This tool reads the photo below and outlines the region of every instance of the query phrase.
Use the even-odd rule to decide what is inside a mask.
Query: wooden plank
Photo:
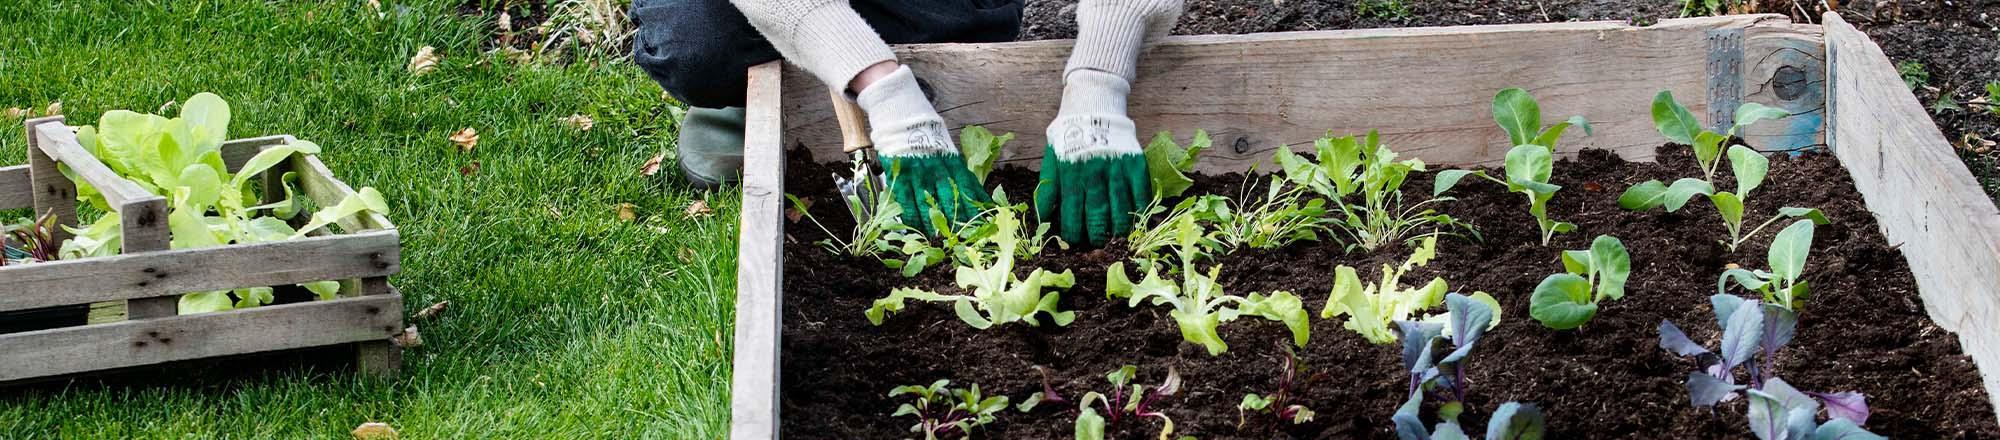
[[[374,340],[365,340],[356,343],[356,366],[359,374],[381,378],[393,378],[399,373],[401,364],[401,350],[386,338],[379,338]],[[372,277],[359,280],[360,297],[391,295],[397,298],[402,298],[388,283],[386,277]],[[399,313],[396,320],[399,333],[403,329]]]
[[[1888,241],[1899,246],[1911,269],[1930,317],[1942,329],[1957,332],[1964,350],[1978,365],[1988,396],[2000,410],[2000,321],[1994,318],[2000,310],[2000,213],[1953,151],[1952,147],[1902,81],[1889,59],[1868,37],[1832,12],[1824,16],[1829,67],[1829,141],[1835,154],[1852,175],[1855,185]]]
[[[294,155],[290,161],[294,171],[298,172],[300,185],[303,192],[322,208],[335,206],[349,196],[356,194],[355,190],[347,184],[337,179],[323,162],[315,156],[301,155]],[[366,213],[356,218],[343,219],[337,223],[347,232],[352,232],[375,229],[391,229],[395,226],[383,215],[376,213]]]
[[[48,117],[24,120],[24,131],[27,135],[33,206],[38,215],[53,215],[62,226],[80,226],[75,208],[76,200],[76,185],[60,172],[58,159],[40,147],[45,141],[36,128],[43,125],[63,126],[63,116]],[[53,232],[53,238],[59,242],[68,240],[74,236],[65,228],[56,228]]]
[[[1612,150],[1631,160],[1650,160],[1663,140],[1651,127],[1650,100],[1662,89],[1674,91],[1693,112],[1706,113],[1708,32],[1734,28],[1769,39],[1782,39],[1782,33],[1750,30],[1794,27],[1781,16],[1764,15],[1665,20],[1649,28],[1611,22],[1326,31],[1241,35],[1172,37],[1145,55],[1128,106],[1144,141],[1157,131],[1171,129],[1184,141],[1197,128],[1207,128],[1218,146],[1203,156],[1198,169],[1210,173],[1240,171],[1269,160],[1271,150],[1286,145],[1304,149],[1330,129],[1340,134],[1380,129],[1386,142],[1403,153],[1444,165],[1497,165],[1510,147],[1490,113],[1492,95],[1504,87],[1526,87],[1540,100],[1545,121],[1583,114],[1598,128],[1596,136],[1571,136],[1560,148],[1567,155],[1587,146]],[[935,91],[935,105],[952,125],[977,124],[1019,135],[1002,157],[1003,164],[1036,167],[1044,144],[1044,129],[1058,107],[1062,87],[1059,75],[1069,54],[1070,40],[986,44],[915,45],[898,48],[898,55]],[[804,72],[788,66],[784,86],[784,146],[806,145],[820,161],[841,161],[840,134],[821,85]]]
[[[0,336],[0,352],[6,361],[0,361],[0,382],[4,382],[80,372],[158,364],[166,362],[383,339],[397,331],[402,313],[402,301],[399,295],[381,295],[252,308],[234,311],[55,329]]]
[[[226,168],[230,173],[237,173],[249,159],[262,152],[265,147],[288,144],[295,139],[289,135],[272,135],[260,137],[231,140],[224,143],[220,148]]]
[[[779,375],[782,327],[782,206],[785,158],[780,138],[783,116],[777,105],[785,83],[779,62],[772,62],[749,68],[745,139],[743,191],[734,338],[731,438],[735,440],[769,440],[778,438],[779,402]],[[818,102],[826,104],[826,97],[822,88],[816,96]]]
[[[1820,25],[1794,24],[1787,26],[1755,26],[1746,30],[1743,54],[1744,65],[1742,74],[1742,102],[1754,102],[1790,111],[1793,115],[1776,121],[1758,123],[1743,129],[1740,135],[1750,144],[1765,151],[1796,150],[1824,144],[1825,120],[1825,45]]]
[[[180,293],[293,284],[315,281],[394,275],[400,268],[399,233],[392,229],[285,241],[198,249],[171,250],[16,266],[0,267],[0,279],[6,279],[7,290],[0,291],[0,311],[104,301],[158,297]]]
[[[78,142],[74,133],[65,125],[59,123],[46,123],[31,128],[33,134],[39,138],[34,145],[52,159],[65,165],[73,173],[101,193],[114,209],[150,199],[164,199],[117,174],[83,148]],[[166,225],[162,222],[158,228],[165,229]]]
[[[169,234],[165,199],[157,197],[130,201],[116,209],[120,213],[121,227],[121,253],[128,255],[168,250],[171,244]],[[162,297],[134,298],[127,301],[126,312],[127,319],[150,319],[177,316],[178,294]],[[93,277],[92,281],[99,282],[104,280]]]
[[[34,187],[30,179],[30,165],[19,165],[8,167],[0,167],[0,210],[32,207],[33,201]]]

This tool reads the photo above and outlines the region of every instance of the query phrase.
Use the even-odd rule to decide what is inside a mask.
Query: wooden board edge
[[[782,64],[775,61],[750,68],[746,112],[743,193],[741,214],[732,370],[730,438],[734,440],[770,440],[778,438],[782,321],[784,154],[782,142]]]
[[[2000,214],[1920,103],[1902,83],[1894,65],[1878,45],[1836,13],[1824,14],[1828,62],[1827,99],[1830,148],[1850,174],[1887,241],[1899,248],[1910,267],[1929,317],[1939,327],[1958,334],[1962,348],[1980,370],[1983,387],[2000,420],[2000,321],[1993,319],[2000,310]]]
[[[30,165],[18,165],[16,166],[0,167],[0,210],[26,208],[32,208],[34,191],[30,178]]]
[[[223,143],[220,148],[227,171],[231,173],[237,173],[247,161],[271,146],[288,144],[296,139],[289,135],[270,135],[258,137],[230,140]]]
[[[82,147],[75,134],[68,126],[57,120],[33,126],[31,135],[40,137],[35,146],[52,158],[61,163],[104,196],[111,206],[115,208],[155,199],[165,199],[120,176]],[[161,234],[167,226],[160,224]]]
[[[0,335],[0,357],[8,367],[0,370],[0,383],[46,377],[140,366],[211,357],[333,345],[385,339],[401,329],[403,299],[398,295],[383,295],[269,306],[224,312],[82,326]],[[17,361],[24,358],[34,359],[29,362]]]
[[[293,170],[300,175],[299,182],[303,192],[323,208],[334,206],[347,197],[357,194],[355,189],[335,176],[327,166],[316,155],[293,155],[292,162]],[[364,218],[349,218],[337,223],[349,232],[379,229],[392,229],[396,226],[384,215],[377,213],[365,213]]]
[[[397,230],[378,230],[275,242],[193,249],[163,250],[84,259],[0,267],[0,278],[8,279],[6,292],[0,292],[0,310],[15,310],[106,301],[154,298],[189,292],[286,285],[317,281],[389,276],[400,271],[400,238]]]

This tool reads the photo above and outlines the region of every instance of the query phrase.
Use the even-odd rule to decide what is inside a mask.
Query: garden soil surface
[[[806,219],[787,224],[784,276],[783,435],[793,438],[866,439],[905,438],[915,418],[890,416],[900,402],[885,396],[892,387],[944,379],[1020,399],[1043,388],[1034,366],[1052,369],[1056,390],[1073,399],[1088,390],[1107,391],[1103,374],[1125,364],[1138,365],[1138,382],[1158,384],[1172,367],[1185,378],[1185,389],[1157,406],[1173,417],[1179,432],[1206,439],[1327,438],[1393,438],[1390,416],[1407,395],[1398,347],[1372,345],[1333,319],[1318,319],[1338,265],[1355,266],[1364,281],[1379,278],[1382,265],[1402,262],[1410,251],[1402,245],[1349,253],[1332,241],[1306,242],[1275,250],[1242,250],[1219,256],[1221,283],[1232,295],[1283,290],[1298,293],[1313,313],[1311,343],[1298,351],[1312,379],[1299,393],[1318,417],[1296,427],[1254,413],[1240,428],[1237,406],[1244,394],[1270,392],[1291,334],[1279,323],[1249,317],[1221,326],[1230,350],[1218,357],[1182,340],[1165,307],[1130,307],[1104,296],[1105,267],[1128,256],[1121,242],[1099,250],[1051,250],[1016,269],[1074,270],[1078,285],[1062,294],[1061,308],[1078,314],[1068,327],[1008,325],[982,331],[967,327],[945,305],[918,303],[874,327],[862,312],[894,287],[917,286],[958,294],[949,268],[935,267],[909,280],[873,261],[836,256],[813,244],[827,236]],[[1657,326],[1669,319],[1712,347],[1720,333],[1707,298],[1716,292],[1717,276],[1730,264],[1764,268],[1768,241],[1787,221],[1766,229],[1732,254],[1715,242],[1725,231],[1711,205],[1699,200],[1677,213],[1624,211],[1614,203],[1621,190],[1640,181],[1700,175],[1684,146],[1662,146],[1660,163],[1630,163],[1597,149],[1558,162],[1553,182],[1564,187],[1551,204],[1552,217],[1579,225],[1544,247],[1523,198],[1489,182],[1462,182],[1442,211],[1477,225],[1484,240],[1448,238],[1439,242],[1439,258],[1402,279],[1409,286],[1443,276],[1456,292],[1490,291],[1503,305],[1503,322],[1479,343],[1469,363],[1468,425],[1483,427],[1490,411],[1507,400],[1534,403],[1547,412],[1551,438],[1750,438],[1741,398],[1710,410],[1690,407],[1683,381],[1697,363],[1658,349]],[[1819,207],[1835,222],[1818,228],[1805,277],[1813,286],[1793,342],[1779,355],[1777,373],[1802,390],[1865,392],[1874,411],[1866,428],[1892,438],[1949,439],[2000,438],[1979,374],[1954,337],[1928,320],[1906,263],[1892,243],[1886,243],[1844,171],[1830,155],[1774,158],[1769,181],[1752,195],[1746,216],[1759,223],[1783,206]],[[1596,318],[1577,331],[1551,331],[1527,316],[1529,293],[1544,276],[1561,271],[1559,250],[1584,248],[1596,234],[1616,235],[1632,250],[1633,270],[1624,299],[1608,301]],[[1044,405],[1027,414],[1006,410],[979,437],[1006,439],[1070,438],[1074,405]],[[852,228],[824,176],[845,169],[793,160],[786,188],[817,201],[810,212],[836,232]],[[1243,176],[1198,177],[1194,193],[1240,194]],[[1126,420],[1111,426],[1112,439],[1155,438],[1158,422]],[[991,181],[1022,194],[1037,180],[1029,170],[1003,169]],[[1415,175],[1402,192],[1413,202],[1429,195],[1431,174]]]

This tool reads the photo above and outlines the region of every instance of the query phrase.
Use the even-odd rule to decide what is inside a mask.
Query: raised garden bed
[[[1432,165],[1403,188],[1408,200],[1428,198],[1436,169],[1497,167],[1512,145],[1489,111],[1493,91],[1518,85],[1541,97],[1544,116],[1580,114],[1595,122],[1595,135],[1573,134],[1559,146],[1550,216],[1579,225],[1547,245],[1519,195],[1469,178],[1439,210],[1477,226],[1483,240],[1443,238],[1435,261],[1402,277],[1405,285],[1444,276],[1458,292],[1486,291],[1498,298],[1503,317],[1471,357],[1467,420],[1478,427],[1504,401],[1534,402],[1547,414],[1551,438],[1749,438],[1742,399],[1711,410],[1691,408],[1684,382],[1697,363],[1661,350],[1657,326],[1670,319],[1711,349],[1720,332],[1708,300],[1727,264],[1761,268],[1779,222],[1731,252],[1713,241],[1727,235],[1708,206],[1672,213],[1619,209],[1620,192],[1641,181],[1702,174],[1683,146],[1665,145],[1647,113],[1655,91],[1674,91],[1705,121],[1728,121],[1740,101],[1787,109],[1793,116],[1744,131],[1743,142],[1761,149],[1832,151],[1772,158],[1769,178],[1747,207],[1753,225],[1784,206],[1818,207],[1834,222],[1819,227],[1806,273],[1812,287],[1793,340],[1773,368],[1802,390],[1866,392],[1874,412],[1865,427],[1893,438],[1986,438],[2000,435],[1990,402],[1996,359],[1985,318],[1993,309],[1999,217],[1872,42],[1830,13],[1826,30],[1765,15],[1676,20],[1645,28],[1599,23],[1345,31],[1173,39],[1149,55],[1130,104],[1141,130],[1212,131],[1216,147],[1201,157],[1192,194],[1240,195],[1244,173],[1284,146],[1306,153],[1328,127],[1357,134],[1380,128],[1384,144]],[[1073,399],[1122,364],[1139,366],[1137,383],[1157,384],[1171,366],[1185,379],[1180,393],[1155,406],[1173,417],[1180,433],[1206,438],[1393,438],[1392,415],[1406,399],[1409,384],[1398,345],[1373,345],[1334,319],[1320,319],[1337,266],[1352,266],[1370,282],[1412,252],[1406,244],[1346,253],[1344,243],[1324,241],[1218,255],[1220,285],[1235,295],[1282,290],[1297,293],[1311,313],[1311,342],[1297,351],[1312,380],[1296,394],[1318,417],[1297,426],[1256,413],[1240,426],[1237,405],[1246,393],[1269,393],[1293,335],[1277,322],[1247,317],[1220,327],[1230,349],[1218,357],[1185,340],[1163,308],[1106,298],[1106,267],[1133,256],[1121,242],[1099,251],[1048,251],[1016,267],[1075,272],[1076,286],[1063,291],[1058,309],[1077,313],[1070,326],[969,328],[945,304],[915,303],[876,327],[862,313],[894,287],[916,286],[951,291],[949,267],[903,279],[874,260],[835,256],[814,244],[826,234],[783,216],[782,193],[837,200],[824,175],[843,172],[838,134],[819,85],[800,72],[769,65],[753,69],[738,313],[733,438],[898,438],[916,419],[890,415],[904,399],[884,396],[891,388],[945,379],[1018,400],[1044,388],[1035,366],[1049,368],[1057,387]],[[954,73],[927,78],[947,119],[1020,134],[1001,162],[1030,168],[1039,162],[1040,130],[1054,108],[1066,43],[910,46],[900,54],[920,71]],[[1552,331],[1530,317],[1530,293],[1545,276],[1563,271],[1559,250],[1588,248],[1596,235],[1616,235],[1631,250],[1632,274],[1622,299],[1605,301],[1597,316],[1579,330]],[[1009,408],[979,432],[983,438],[1068,438],[1075,400],[1024,414]],[[1036,176],[1028,169],[1002,169],[987,182],[1026,195]],[[1152,420],[1114,424],[1109,438],[1152,438],[1160,425]],[[838,203],[820,203],[810,211],[837,232],[851,225]]]
[[[0,384],[13,384],[163,363],[312,347],[353,345],[358,369],[371,374],[393,374],[399,367],[399,353],[388,338],[402,331],[402,297],[388,285],[386,277],[400,271],[399,233],[389,219],[369,210],[338,220],[339,233],[315,226],[301,239],[170,250],[169,200],[119,175],[80,144],[77,134],[58,116],[26,120],[30,164],[0,168],[0,210],[28,208],[65,226],[78,227],[78,185],[64,174],[71,173],[103,196],[111,213],[119,215],[123,251],[115,255],[0,265],[0,315],[14,320],[0,336]],[[263,184],[263,202],[289,200],[280,176],[295,173],[297,196],[323,208],[336,206],[357,192],[336,178],[317,157],[293,152],[262,173],[245,176]],[[180,295],[188,293],[272,287],[275,304],[209,313],[180,314]],[[263,151],[296,143],[290,135],[229,140],[220,144],[221,160],[232,175]],[[337,280],[338,298],[312,301],[312,293],[293,285]],[[73,238],[68,229],[53,228],[54,244]],[[306,226],[302,215],[291,227]]]

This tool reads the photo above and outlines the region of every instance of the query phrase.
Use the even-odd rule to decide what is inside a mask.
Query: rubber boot
[[[694,187],[701,189],[713,189],[720,186],[737,184],[742,172],[743,162],[745,110],[739,107],[717,108],[689,107],[681,124],[676,145],[679,165],[683,175]]]

